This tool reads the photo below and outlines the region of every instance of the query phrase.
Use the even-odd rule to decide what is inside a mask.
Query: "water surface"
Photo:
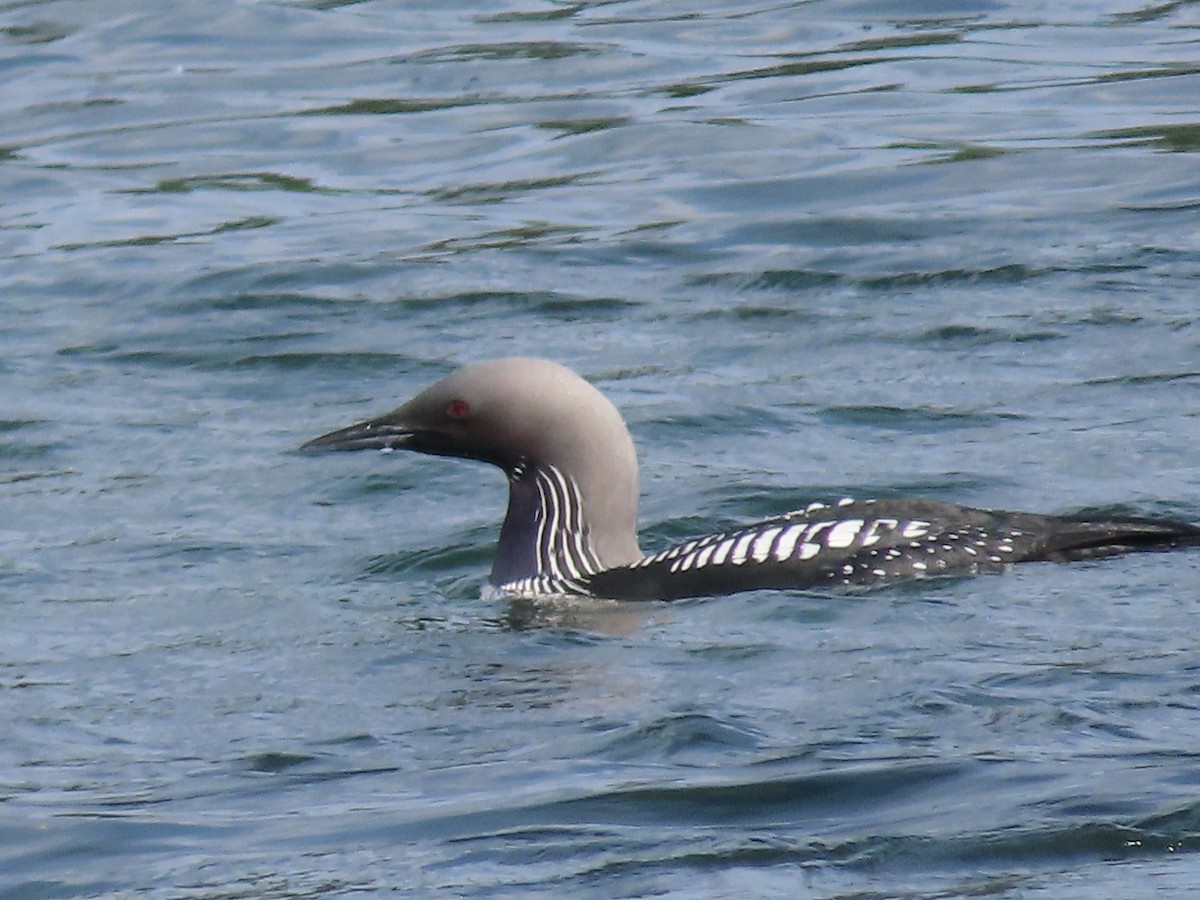
[[[400,455],[298,456],[303,440],[392,406],[459,364],[505,354],[544,354],[576,367],[624,409],[641,451],[645,548],[840,495],[916,494],[964,503],[1064,512],[1093,508],[1200,519],[1200,310],[1199,19],[1194,5],[817,2],[409,4],[50,2],[0,4],[0,377],[0,715],[0,897],[596,896],[1053,897],[1188,895],[1197,881],[1200,792],[1200,556],[1154,555],[853,593],[775,592],[663,605],[551,609],[479,599],[504,501],[503,479],[483,466]]]

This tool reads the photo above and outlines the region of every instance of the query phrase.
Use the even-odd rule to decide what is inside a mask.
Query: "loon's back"
[[[903,579],[936,575],[963,575],[997,571],[1016,561],[1072,561],[1098,558],[1131,551],[1200,545],[1200,527],[1181,522],[1133,517],[1052,516],[1021,512],[992,511],[927,500],[844,500],[832,505],[814,503],[804,509],[728,531],[688,541],[628,565],[597,572],[583,583],[595,595],[620,599],[675,599],[756,589],[789,589],[826,586],[870,586]]]

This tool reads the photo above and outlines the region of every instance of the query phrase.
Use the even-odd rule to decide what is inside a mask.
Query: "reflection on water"
[[[649,624],[659,625],[669,620],[669,609],[653,604],[563,597],[543,600],[514,600],[509,603],[505,621],[509,627],[516,629],[541,628],[555,628],[616,637],[637,633]]]

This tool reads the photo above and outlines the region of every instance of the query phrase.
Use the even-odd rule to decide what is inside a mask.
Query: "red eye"
[[[461,418],[470,413],[470,405],[465,401],[460,399],[458,400],[452,400],[447,406],[446,413],[453,418]]]

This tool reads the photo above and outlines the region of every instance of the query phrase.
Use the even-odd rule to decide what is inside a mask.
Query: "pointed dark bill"
[[[300,451],[352,451],[368,449],[407,449],[414,433],[410,428],[381,419],[376,419],[355,424],[326,434],[309,441],[300,447]]]

